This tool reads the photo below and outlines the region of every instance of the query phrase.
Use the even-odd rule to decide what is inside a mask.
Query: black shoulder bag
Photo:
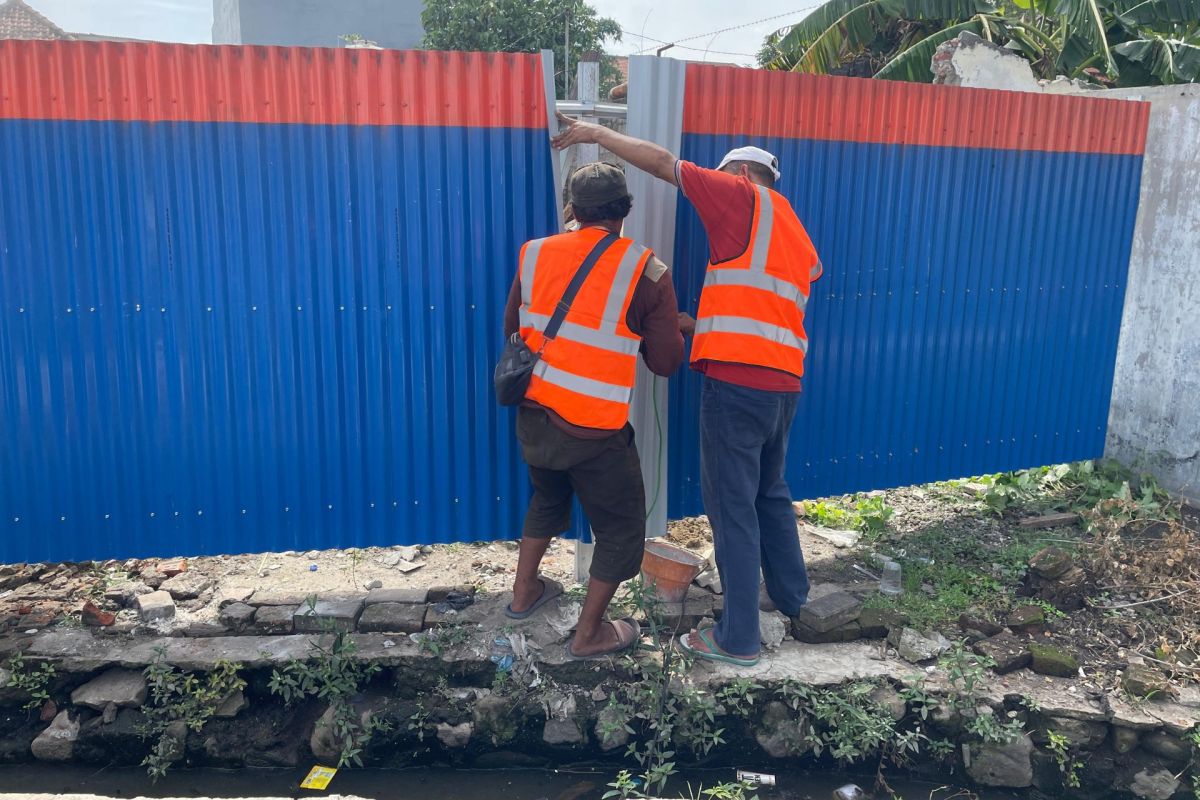
[[[504,406],[515,406],[523,401],[532,376],[533,370],[548,342],[555,338],[580,288],[601,256],[620,237],[610,232],[594,246],[576,272],[558,304],[543,334],[543,342],[538,352],[534,353],[524,341],[519,332],[514,332],[507,342],[494,371],[494,385],[497,401]]]

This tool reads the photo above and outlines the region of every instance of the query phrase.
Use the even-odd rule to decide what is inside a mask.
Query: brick
[[[364,602],[368,606],[385,603],[393,603],[413,605],[424,605],[428,598],[428,588],[408,588],[394,589],[380,588],[369,591]]]
[[[296,633],[322,633],[334,630],[344,632],[353,632],[364,607],[364,600],[361,596],[352,598],[330,598],[318,599],[311,609],[307,602],[294,612],[293,625]]]
[[[363,633],[417,633],[423,629],[427,606],[422,604],[391,602],[368,604],[358,619],[358,630]]]
[[[139,596],[136,600],[137,609],[142,620],[149,622],[157,620],[174,618],[176,611],[175,603],[169,592],[159,590]]]
[[[838,591],[808,602],[795,617],[796,622],[817,633],[825,633],[857,619],[861,613],[862,605],[860,601],[846,592]]]
[[[253,619],[253,627],[256,632],[267,634],[287,634],[293,632],[293,619],[298,607],[290,606],[277,606],[271,605],[258,608]]]
[[[1055,513],[1039,516],[1022,518],[1018,523],[1020,527],[1028,529],[1038,529],[1062,527],[1076,525],[1080,519],[1077,513]]]

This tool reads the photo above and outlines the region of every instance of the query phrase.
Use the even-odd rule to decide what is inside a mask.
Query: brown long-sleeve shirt
[[[678,305],[669,268],[652,254],[635,288],[626,317],[626,323],[631,331],[642,338],[641,354],[648,368],[657,375],[671,376],[683,362],[684,342],[679,328]],[[520,277],[518,272],[511,287],[504,314],[504,332],[506,339],[519,330],[521,295]],[[611,435],[611,431],[576,426],[564,420],[550,409],[546,410],[554,424],[577,438],[601,438]]]

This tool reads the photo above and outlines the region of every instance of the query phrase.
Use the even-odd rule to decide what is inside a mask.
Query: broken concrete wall
[[[1148,101],[1152,105],[1142,174],[1140,204],[1135,229],[1108,424],[1106,454],[1135,468],[1153,473],[1167,489],[1200,499],[1200,324],[1200,145],[1200,86],[1149,87],[1095,91],[1064,80],[1049,82],[1035,80],[1025,61],[974,37],[940,51],[932,66],[939,82],[963,86],[1024,91],[1091,93],[1098,97]]]

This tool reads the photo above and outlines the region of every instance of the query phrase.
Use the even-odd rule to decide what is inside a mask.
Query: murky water
[[[142,770],[26,765],[0,767],[0,795],[24,793],[55,794],[84,793],[116,798],[145,797],[320,797],[331,793],[376,799],[411,798],[434,800],[600,800],[613,776],[611,769],[477,771],[435,768],[398,771],[380,770],[350,770],[339,773],[326,792],[310,792],[297,789],[307,770],[177,770],[154,785]],[[839,786],[853,782],[869,789],[872,776],[850,776],[842,774],[776,773],[777,786],[759,790],[760,800],[827,800]],[[972,796],[936,785],[895,780],[892,786],[907,800],[964,800]],[[733,770],[696,771],[682,777],[662,795],[666,797],[688,797],[703,784],[710,785],[733,779]],[[1020,796],[993,792],[974,795],[984,800],[1001,800]]]

